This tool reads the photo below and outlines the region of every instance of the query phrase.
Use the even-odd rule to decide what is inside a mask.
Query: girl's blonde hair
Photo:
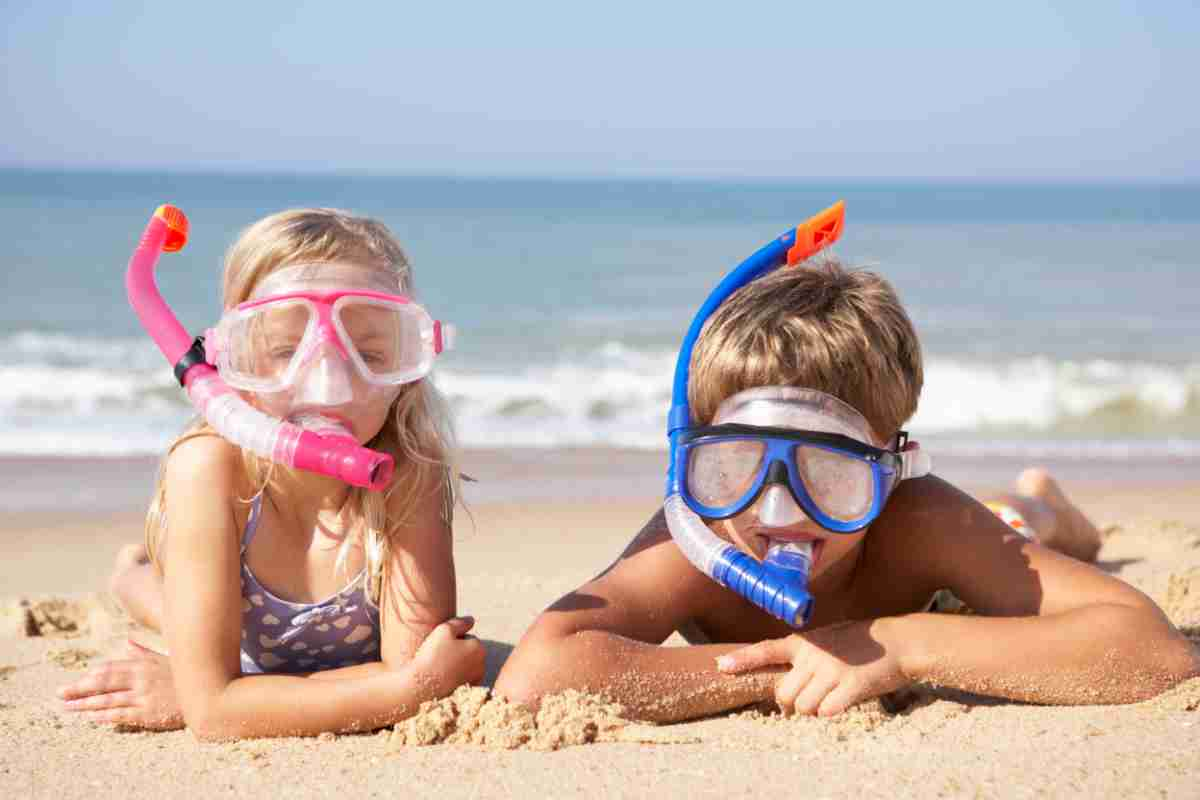
[[[916,410],[923,382],[922,354],[917,334],[894,289],[884,278],[867,270],[848,270],[831,258],[800,267],[779,269],[744,286],[722,303],[705,324],[692,353],[688,393],[694,421],[709,424],[723,400],[745,389],[776,385],[815,389],[839,398],[859,411],[883,440],[890,440]]]
[[[388,518],[387,507],[395,494],[402,495],[392,507],[417,508],[417,499],[439,491],[444,499],[443,517],[449,529],[458,492],[458,473],[451,425],[443,399],[427,379],[402,386],[381,431],[365,446],[393,455],[396,465],[394,478],[384,493],[352,488],[343,517],[348,530],[361,537],[367,564],[365,576],[368,599],[378,604],[390,547],[408,518]],[[244,230],[226,254],[223,273],[223,304],[227,310],[248,299],[259,282],[274,271],[293,264],[329,262],[350,263],[393,274],[399,293],[413,295],[412,271],[403,249],[382,223],[335,209],[290,209],[264,218]],[[169,447],[163,459],[145,527],[146,549],[157,566],[166,526],[167,499],[163,481],[165,462],[178,445],[194,437],[220,435],[199,417]],[[253,488],[251,495],[240,500],[249,503],[272,485],[276,465],[242,449],[245,485]],[[340,569],[357,536],[346,536],[337,561]]]

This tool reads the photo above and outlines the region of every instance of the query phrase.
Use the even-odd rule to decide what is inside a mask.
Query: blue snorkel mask
[[[791,526],[807,518],[833,533],[851,533],[865,528],[880,514],[889,494],[900,480],[929,473],[929,460],[922,451],[906,449],[902,433],[893,450],[877,447],[869,423],[853,408],[819,391],[789,387],[759,387],[726,399],[710,426],[693,426],[688,401],[689,371],[693,348],[707,319],[735,290],[782,266],[795,266],[838,240],[844,225],[844,204],[839,202],[759,249],[720,282],[697,312],[682,343],[674,376],[672,404],[668,421],[670,452],[664,512],[673,538],[690,562],[718,582],[795,628],[804,626],[812,614],[812,599],[806,587],[812,562],[811,541],[772,542],[761,562],[712,533],[703,520],[729,518],[757,503],[760,522],[769,527]]]

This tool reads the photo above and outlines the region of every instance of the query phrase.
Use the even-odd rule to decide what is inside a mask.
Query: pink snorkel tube
[[[352,485],[379,491],[388,485],[395,469],[392,456],[374,451],[345,436],[323,436],[267,415],[250,406],[222,380],[216,369],[205,360],[202,338],[192,339],[166,304],[154,281],[154,268],[162,251],[175,252],[185,247],[189,224],[181,209],[164,204],[156,210],[130,260],[126,275],[127,296],[141,323],[175,371],[197,411],[227,440],[273,462],[341,479]]]

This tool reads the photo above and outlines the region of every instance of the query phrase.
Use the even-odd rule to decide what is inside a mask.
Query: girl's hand
[[[80,713],[83,718],[92,722],[118,724],[152,730],[171,730],[184,728],[184,720],[176,695],[168,657],[129,641],[126,660],[110,661],[92,669],[81,679],[58,690],[57,694],[67,711]]]
[[[439,696],[445,696],[464,683],[476,684],[484,678],[486,649],[477,638],[467,635],[475,623],[473,617],[453,617],[432,630],[421,644],[412,662],[413,668],[430,682]]]
[[[719,657],[716,663],[720,671],[732,674],[787,664],[792,668],[776,682],[775,700],[784,713],[827,716],[839,713],[856,703],[891,692],[911,683],[901,669],[898,654],[884,646],[873,631],[879,620],[842,623],[748,646]]]

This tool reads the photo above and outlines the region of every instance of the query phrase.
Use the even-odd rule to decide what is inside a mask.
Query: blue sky
[[[147,4],[107,2],[0,3],[4,66],[0,74],[0,164],[12,166],[352,171],[481,175],[652,176],[823,178],[976,178],[1006,180],[1200,180],[1200,106],[1192,83],[1200,72],[1200,6],[1190,0],[1151,2],[862,3],[746,2],[720,4],[634,2],[441,4],[336,2]]]

